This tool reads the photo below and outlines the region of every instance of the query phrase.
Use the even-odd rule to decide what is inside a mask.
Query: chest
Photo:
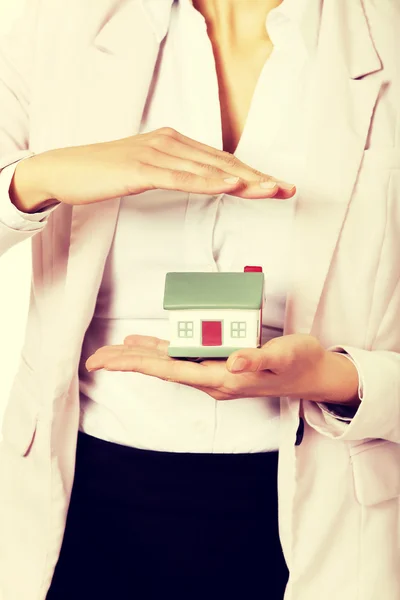
[[[282,326],[291,249],[290,240],[294,206],[292,201],[278,203],[274,200],[254,202],[225,195],[220,197],[156,190],[135,197],[122,199],[113,245],[107,263],[100,298],[114,297],[113,306],[106,308],[107,313],[119,316],[128,314],[140,318],[163,318],[162,303],[165,275],[169,271],[242,271],[246,264],[259,264],[268,275],[267,294],[269,310],[264,312],[265,323],[278,327]],[[242,127],[236,130],[238,137],[228,137],[236,146],[240,138],[237,154],[238,158],[265,172],[273,173],[283,179],[298,182],[302,171],[305,139],[298,126],[297,108],[302,98],[298,86],[293,86],[290,104],[282,102],[276,77],[287,71],[287,64],[278,57],[270,63],[260,56],[258,66],[247,80],[249,85],[229,114],[235,118],[224,120],[226,111],[219,100],[215,65],[211,48],[204,39],[205,45],[196,79],[192,79],[192,63],[174,52],[179,41],[176,30],[172,28],[159,60],[156,77],[150,90],[140,129],[143,134],[167,125],[194,139],[198,139],[210,146],[220,146],[224,139],[224,123],[237,124],[236,117],[244,110]],[[233,76],[231,100],[240,91]],[[265,88],[270,86],[276,92],[266,97]],[[299,135],[290,136],[283,132],[290,129]],[[127,281],[133,290],[126,293]],[[143,294],[137,290],[146,290],[145,304]],[[246,102],[252,107],[245,112]],[[236,73],[243,72],[240,65]]]
[[[342,267],[336,272],[336,280],[341,282],[337,289],[356,298],[359,290],[372,289],[369,283],[376,274],[361,270],[357,261],[362,246],[354,233],[376,231],[379,222],[384,229],[385,221],[376,219],[377,209],[384,215],[386,206],[393,211],[397,205],[387,192],[395,188],[386,181],[378,183],[375,166],[365,162],[359,171],[370,126],[381,134],[382,117],[388,121],[391,136],[395,130],[395,114],[388,104],[390,97],[398,104],[390,89],[378,98],[381,80],[374,75],[381,67],[370,41],[368,31],[358,14],[353,14],[354,30],[360,32],[357,46],[349,39],[349,53],[343,53],[342,17],[333,15],[320,35],[321,41],[317,64],[317,83],[312,104],[312,127],[308,130],[307,165],[301,172],[304,182],[297,204],[293,242],[296,251],[293,265],[292,292],[287,313],[287,331],[309,331],[324,282],[341,231],[341,244],[335,255],[335,263],[343,255]],[[130,19],[121,10],[98,36],[88,55],[64,39],[64,29],[56,55],[51,44],[44,44],[39,57],[37,83],[34,87],[31,111],[31,148],[37,152],[56,147],[114,139],[138,132],[158,50],[148,31],[144,36],[145,22],[137,12],[139,3],[129,3]],[[105,203],[97,213],[91,206],[74,211],[72,226],[61,219],[57,239],[71,240],[68,286],[71,292],[71,302],[76,302],[76,280],[85,281],[87,290],[97,288],[87,274],[87,260],[95,261],[94,279],[111,242],[117,211],[116,203]],[[280,178],[298,182],[298,178],[285,173],[286,153],[281,137],[270,135],[275,121],[269,109],[270,118],[267,129],[260,111],[254,122],[264,127],[246,146],[254,154],[251,162],[242,145],[240,158]],[[204,123],[218,127],[208,88],[205,93],[201,88],[202,76],[197,64],[191,67],[192,80],[200,91],[194,94],[189,85],[183,89],[179,78],[169,90],[169,96],[182,89],[202,109],[203,120],[197,121],[198,111],[188,124],[187,134],[204,142]],[[387,260],[387,273],[381,272],[385,288],[379,290],[382,298],[381,308],[390,297],[390,280],[398,274]],[[380,254],[382,236],[368,240],[368,253],[374,252],[375,266],[389,253]],[[373,139],[368,150],[369,155],[374,145],[382,161],[381,146],[393,148],[393,139]],[[345,231],[342,227],[346,216],[347,239],[352,252],[350,261],[344,250]],[[277,141],[285,159],[281,165],[275,163]],[[181,98],[175,108],[173,126],[178,122],[179,110],[186,98]],[[391,163],[385,158],[380,172],[386,177]],[[88,46],[89,33],[81,26],[83,45]],[[277,94],[281,101],[291,96],[279,87]],[[370,186],[363,184],[367,177],[375,182],[373,195]],[[61,272],[60,262],[52,253],[54,268]],[[218,133],[207,143],[219,147]],[[326,337],[327,344],[339,334],[337,330]],[[351,303],[338,299],[351,314]],[[395,236],[386,236],[387,243],[396,245]],[[266,157],[265,138],[273,151]],[[266,95],[259,93],[264,114]],[[176,53],[175,68],[184,53]],[[346,210],[350,200],[353,219]],[[268,86],[268,95],[273,95],[274,85]],[[365,198],[370,199],[370,210],[366,210]],[[360,218],[369,220],[361,229]],[[65,69],[55,68],[60,59]],[[390,80],[392,74],[386,70],[385,78]],[[132,36],[132,23],[138,26]],[[165,96],[164,107],[168,106],[169,98]],[[186,56],[190,47],[188,42],[185,46]],[[332,7],[345,5],[338,1]],[[349,68],[354,78],[349,80]],[[298,139],[293,132],[290,139]],[[75,316],[83,319],[82,312]],[[379,187],[379,199],[375,190]],[[337,316],[331,322],[337,324]]]
[[[225,52],[215,43],[211,41],[213,48],[218,84],[221,118],[223,145],[224,150],[234,154],[243,132],[252,101],[257,85],[266,62],[269,58],[272,51],[272,44],[268,43],[259,44],[244,52]]]

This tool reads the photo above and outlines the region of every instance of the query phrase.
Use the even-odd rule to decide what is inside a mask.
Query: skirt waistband
[[[249,510],[259,508],[275,507],[277,502],[277,478],[278,452],[245,454],[203,454],[160,452],[129,447],[102,440],[80,432],[78,438],[77,457],[75,477],[75,492],[84,496],[108,498],[112,503],[122,503],[134,506],[168,506],[181,509],[226,511]]]
[[[237,474],[239,470],[249,474],[253,472],[258,473],[262,470],[276,465],[278,458],[278,451],[251,453],[202,453],[157,451],[137,448],[103,440],[79,431],[78,438],[78,451],[90,458],[94,458],[98,461],[108,461],[112,458],[122,462],[134,460],[137,465],[150,466],[154,469],[164,470],[169,468],[178,469],[192,469],[198,471],[217,472],[222,470],[226,473],[231,472]]]

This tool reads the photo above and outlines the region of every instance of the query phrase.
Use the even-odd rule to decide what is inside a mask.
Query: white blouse
[[[101,346],[120,344],[127,335],[136,333],[169,339],[168,314],[163,309],[164,275],[169,271],[242,271],[245,265],[261,265],[265,274],[265,307],[263,313],[263,342],[282,334],[287,289],[290,279],[291,232],[295,200],[246,200],[226,195],[216,197],[169,191],[155,190],[136,196],[122,198],[114,239],[106,264],[94,316],[85,336],[80,364],[81,430],[96,437],[136,447],[164,451],[215,453],[241,453],[275,450],[279,444],[279,398],[248,398],[219,402],[199,390],[135,373],[99,371],[88,373],[84,365],[87,358]],[[260,170],[300,187],[307,135],[304,127],[312,76],[312,63],[299,28],[300,11],[305,9],[305,0],[284,0],[281,6],[270,13],[266,25],[275,47],[259,77],[244,130],[235,154],[239,159]],[[169,31],[161,46],[160,55],[141,124],[140,134],[167,126],[206,144],[222,149],[222,130],[217,76],[213,54],[204,19],[188,0],[173,3]],[[25,228],[31,216],[15,210],[11,217]],[[155,6],[147,2],[152,18],[156,18]]]
[[[162,191],[152,191],[133,197],[123,197],[113,244],[108,258],[93,320],[84,340],[80,373],[81,405],[81,430],[98,437],[137,447],[168,451],[193,452],[253,452],[277,449],[279,441],[279,398],[247,398],[219,403],[202,391],[133,373],[97,372],[87,373],[84,364],[89,355],[102,345],[120,344],[126,335],[138,333],[169,339],[168,314],[162,309],[165,274],[169,271],[242,271],[245,265],[261,265],[266,277],[263,341],[282,334],[287,286],[290,278],[290,239],[294,200],[264,200],[250,201],[226,195],[221,197]],[[244,162],[284,180],[300,184],[305,138],[303,112],[306,108],[307,85],[310,64],[295,21],[285,17],[285,12],[277,11],[268,18],[268,30],[275,44],[274,52],[266,63],[259,79],[243,134],[235,155]],[[141,127],[141,134],[167,125],[192,138],[222,149],[222,132],[217,78],[212,48],[203,17],[186,0],[174,4],[168,34],[163,44]]]

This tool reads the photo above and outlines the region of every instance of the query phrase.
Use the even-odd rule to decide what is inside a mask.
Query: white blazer
[[[285,600],[399,600],[400,594],[400,162],[400,14],[398,0],[325,0],[317,56],[317,80],[313,110],[314,118],[304,187],[299,192],[296,208],[294,268],[285,321],[285,332],[313,333],[326,346],[341,346],[355,359],[364,383],[362,403],[353,421],[347,425],[309,401],[281,398],[282,430],[279,476],[281,541],[291,574]],[[32,236],[33,274],[31,302],[25,343],[4,422],[0,458],[0,600],[44,600],[59,555],[72,484],[79,411],[78,366],[83,338],[92,316],[107,254],[110,248],[120,203],[119,199],[77,208],[61,204],[39,232],[19,232],[0,224],[0,253]],[[137,133],[161,38],[167,29],[171,0],[147,0],[158,19],[152,21],[143,10],[143,0],[29,0],[27,15],[15,37],[7,42],[0,57],[0,147],[3,167],[24,156],[27,149],[37,153],[53,148],[111,140]],[[305,420],[304,437],[295,444],[300,414]],[[302,24],[310,44],[316,44],[309,21]],[[316,12],[322,9],[322,0],[314,0]],[[0,202],[6,201],[7,190],[1,190]]]

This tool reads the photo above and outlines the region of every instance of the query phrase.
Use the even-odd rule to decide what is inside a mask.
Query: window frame
[[[247,325],[248,325],[247,321],[232,321],[230,325],[230,328],[231,338],[238,339],[243,339],[247,337]]]
[[[177,324],[177,328],[178,338],[181,339],[190,339],[194,337],[194,321],[192,320],[190,321],[178,321]]]

